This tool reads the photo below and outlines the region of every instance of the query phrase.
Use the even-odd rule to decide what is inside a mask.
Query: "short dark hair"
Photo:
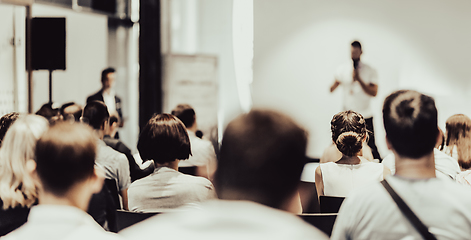
[[[18,119],[19,115],[20,114],[16,112],[12,112],[4,115],[0,118],[0,147],[1,145],[1,144],[7,131],[12,124]]]
[[[399,90],[391,94],[385,99],[383,107],[383,121],[387,138],[396,152],[403,156],[415,159],[422,157],[432,152],[437,141],[437,137],[439,133],[437,119],[437,111],[434,100],[432,97],[410,90]]]
[[[306,162],[307,133],[290,118],[282,114],[268,110],[253,110],[248,113],[240,116],[228,124],[223,136],[219,162],[215,177],[215,186],[219,197],[223,199],[241,199],[254,201],[275,208],[280,208],[284,202],[295,192],[298,186],[303,168]],[[235,193],[241,196],[234,196]]]
[[[83,112],[83,110],[81,106],[73,102],[69,102],[62,105],[60,109],[60,113],[65,121],[72,117],[74,118],[74,121],[79,122]],[[66,111],[67,107],[68,108],[72,106],[74,106],[77,108],[73,110],[75,111],[70,111],[70,109]]]
[[[91,102],[86,105],[83,111],[82,122],[86,123],[96,130],[100,130],[104,123],[109,119],[110,115],[108,111],[107,107],[103,102],[95,100]]]
[[[119,122],[119,118],[115,115],[111,115],[109,119],[109,124],[111,127],[114,123],[118,123]]]
[[[35,114],[38,115],[45,117],[49,122],[50,124],[54,124],[56,120],[54,117],[56,117],[60,116],[60,110],[52,107],[52,103],[45,103],[47,104],[43,104],[41,107]]]
[[[347,156],[355,156],[361,151],[362,147],[363,140],[367,134],[366,122],[362,115],[356,112],[349,110],[335,114],[331,121],[331,125],[332,139],[336,145],[339,151],[343,154]]]
[[[94,174],[94,168],[96,153],[96,138],[90,127],[80,123],[60,122],[49,128],[41,137],[37,143],[35,151],[35,156],[37,164],[37,172],[45,191],[53,193],[54,195],[61,196],[65,195],[73,185],[86,179]]]
[[[184,125],[178,118],[170,114],[156,114],[151,118],[143,129],[139,137],[137,147],[139,151],[140,155],[143,160],[152,160],[156,163],[162,164],[173,161],[177,159],[181,160],[188,159],[191,153],[191,150],[189,137]]]
[[[360,49],[361,51],[362,48],[361,43],[358,41],[353,41],[351,44],[352,47],[355,47]]]
[[[192,127],[195,122],[195,112],[194,110],[190,105],[186,104],[179,104],[172,110],[171,114],[175,116],[181,120],[187,128]]]
[[[106,76],[110,73],[113,73],[117,71],[113,68],[109,67],[109,68],[104,69],[101,74],[101,82],[104,83],[106,79],[107,81],[108,77]]]

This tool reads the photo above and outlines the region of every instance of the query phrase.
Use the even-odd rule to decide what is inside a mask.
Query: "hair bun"
[[[345,132],[339,135],[339,136],[336,142],[337,147],[339,151],[348,156],[355,156],[359,153],[362,148],[362,138],[359,134],[352,131],[348,131],[350,132]]]

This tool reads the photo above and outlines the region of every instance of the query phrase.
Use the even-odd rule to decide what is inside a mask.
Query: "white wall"
[[[233,0],[173,0],[171,6],[171,41],[171,48],[172,53],[188,54],[201,54],[217,56],[218,60],[217,69],[218,67],[218,126],[220,135],[229,121],[230,121],[242,112],[236,80],[234,65],[233,40]],[[165,48],[168,41],[164,41]]]
[[[471,99],[471,87],[467,80],[471,77],[469,62],[471,33],[468,29],[471,22],[471,15],[467,12],[471,7],[471,2],[466,0],[447,1],[435,0],[396,0],[392,1],[360,0],[356,1],[344,0],[327,1],[319,0],[255,0],[254,5],[254,72],[253,95],[254,107],[268,107],[280,110],[290,114],[310,131],[308,155],[312,157],[320,157],[325,147],[331,143],[330,122],[332,115],[341,110],[341,90],[329,94],[329,88],[333,81],[333,72],[338,65],[349,60],[349,45],[352,40],[360,40],[363,46],[362,60],[376,68],[379,75],[379,94],[372,103],[377,143],[379,150],[383,157],[387,154],[381,116],[381,105],[385,97],[394,90],[402,88],[413,89],[432,95],[436,100],[439,113],[439,124],[443,129],[446,118],[455,113],[464,113],[471,116],[471,109],[467,104]]]
[[[52,99],[56,107],[60,107],[64,103],[73,101],[85,106],[87,96],[97,92],[101,87],[100,79],[102,70],[108,66],[108,32],[107,17],[102,15],[87,13],[79,13],[72,10],[46,5],[34,4],[32,9],[33,17],[66,17],[66,71],[57,70],[53,72],[52,81],[53,79]],[[43,104],[48,102],[48,71],[43,70],[33,72],[33,112],[37,111]]]

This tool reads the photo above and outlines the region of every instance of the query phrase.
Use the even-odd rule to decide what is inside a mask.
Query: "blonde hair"
[[[458,162],[463,169],[471,169],[471,119],[463,114],[455,114],[447,119],[446,124],[446,143],[448,154],[452,155],[454,146],[456,147],[458,155]]]
[[[40,136],[47,130],[49,125],[46,119],[37,115],[24,115],[19,118],[15,122],[8,130],[6,134],[0,150],[0,197],[3,202],[3,209],[14,208],[19,206],[26,207],[31,207],[37,198],[37,187],[38,183],[34,181],[27,171],[26,166],[27,161],[34,158],[35,145]]]

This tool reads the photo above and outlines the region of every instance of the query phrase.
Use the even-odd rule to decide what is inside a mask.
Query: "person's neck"
[[[434,155],[433,150],[431,153],[419,158],[415,159],[401,156],[394,152],[395,156],[395,170],[396,168],[395,174],[402,177],[416,179],[421,179],[434,178],[436,177],[435,170],[435,166]]]
[[[104,88],[103,86],[102,91],[103,89],[103,93],[110,94],[111,92],[111,88]]]
[[[171,162],[164,163],[162,164],[154,162],[154,163],[157,169],[158,168],[163,167],[167,167],[175,170],[178,171],[178,168],[179,160],[177,159]]]
[[[360,164],[362,162],[360,157],[358,156],[350,156],[342,155],[342,159],[341,157],[338,161],[335,162],[338,164]]]
[[[39,205],[56,205],[71,206],[76,207],[84,211],[87,211],[91,195],[89,196],[85,193],[84,189],[80,189],[80,186],[76,186],[73,190],[69,190],[64,196],[57,196],[52,193],[41,191],[40,190],[38,198],[39,200]]]
[[[103,140],[105,135],[104,131],[103,130],[99,130],[95,129],[95,135],[101,140]]]

